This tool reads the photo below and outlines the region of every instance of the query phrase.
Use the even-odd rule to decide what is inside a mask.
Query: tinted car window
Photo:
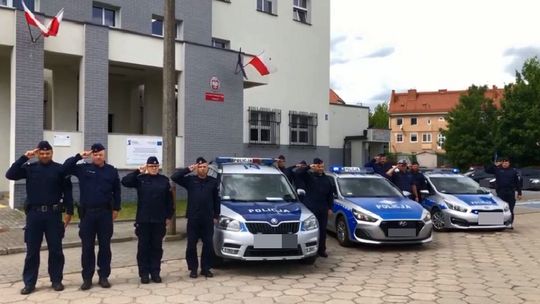
[[[280,174],[224,174],[222,178],[221,187],[221,194],[222,200],[239,201],[244,201],[248,202],[257,201],[296,201],[296,195],[286,179],[286,177]]]
[[[440,192],[450,194],[483,194],[488,193],[480,187],[478,183],[467,177],[457,176],[455,177],[431,177],[430,180],[436,189]]]

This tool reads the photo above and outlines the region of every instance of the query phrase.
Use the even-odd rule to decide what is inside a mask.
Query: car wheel
[[[436,208],[431,211],[431,216],[434,230],[437,231],[444,231],[446,227],[445,226],[445,221],[443,212],[440,209]]]
[[[318,257],[317,255],[309,257],[308,257],[300,260],[300,263],[306,265],[313,265],[316,261]]]
[[[351,245],[351,242],[349,238],[349,233],[347,224],[343,216],[339,216],[336,222],[336,237],[338,241],[341,246],[347,247]]]

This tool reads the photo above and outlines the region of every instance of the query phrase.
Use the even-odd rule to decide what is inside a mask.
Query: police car
[[[333,208],[333,213],[329,218],[327,229],[336,233],[337,241],[343,246],[349,246],[352,242],[374,244],[403,244],[426,243],[432,241],[432,224],[430,214],[418,203],[409,199],[395,186],[385,178],[373,173],[366,168],[362,169],[357,167],[332,167],[332,173],[327,173],[336,189],[336,197]]]
[[[511,213],[508,204],[497,197],[492,195],[490,191],[482,187],[472,179],[466,176],[445,171],[440,171],[434,170],[425,174],[428,184],[428,190],[422,190],[424,198],[421,203],[432,215],[432,219],[435,230],[441,231],[449,228],[456,229],[497,229],[510,227]]]
[[[214,230],[214,248],[218,263],[225,259],[250,260],[301,260],[305,263],[310,264],[314,263],[317,257],[318,239],[318,224],[314,215],[300,202],[297,194],[286,177],[280,170],[273,166],[274,159],[217,157],[216,161],[218,168],[218,177],[220,181],[221,216]]]

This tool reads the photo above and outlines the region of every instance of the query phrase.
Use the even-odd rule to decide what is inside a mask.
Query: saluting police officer
[[[52,161],[53,151],[51,145],[46,141],[41,141],[34,150],[29,150],[15,162],[11,165],[6,174],[6,178],[13,180],[26,179],[26,189],[27,195],[25,207],[26,221],[24,236],[27,249],[23,274],[24,287],[20,293],[24,295],[29,294],[35,290],[40,261],[40,251],[43,235],[46,237],[49,254],[48,267],[52,287],[56,292],[64,289],[62,282],[63,277],[64,255],[62,249],[62,240],[66,227],[71,220],[73,212],[73,203],[70,179],[64,175],[61,164]],[[30,163],[28,161],[37,155],[38,161]],[[65,207],[66,214],[62,223],[62,212]]]
[[[82,255],[81,259],[83,283],[80,288],[85,291],[92,287],[92,280],[95,270],[95,255],[94,251],[96,236],[99,244],[99,248],[97,260],[99,280],[99,285],[104,288],[110,288],[111,286],[108,280],[111,270],[111,250],[110,243],[113,233],[113,221],[117,218],[121,205],[120,181],[117,169],[105,162],[105,148],[101,143],[92,144],[90,151],[84,151],[66,160],[63,166],[65,171],[78,177],[80,192],[80,205],[79,209],[80,223],[79,235],[82,243]],[[77,162],[90,155],[93,162],[78,164]]]
[[[401,191],[406,191],[410,193],[409,198],[417,200],[420,196],[418,195],[419,191],[413,179],[412,173],[408,171],[408,165],[407,160],[403,159],[398,161],[397,165],[391,167],[386,173],[386,177],[390,179]]]
[[[135,233],[138,238],[138,244],[137,259],[140,279],[142,284],[148,284],[150,281],[149,275],[154,283],[162,283],[160,275],[161,265],[161,261],[163,254],[163,239],[166,233],[166,226],[170,223],[174,209],[171,189],[169,180],[166,176],[159,174],[159,162],[157,158],[152,156],[148,158],[146,164],[133,172],[125,176],[121,181],[123,186],[137,189],[138,199],[135,227]]]
[[[175,182],[187,190],[188,199],[186,215],[187,219],[187,238],[186,259],[191,278],[197,278],[197,272],[199,264],[197,257],[197,243],[200,238],[203,242],[201,261],[201,270],[200,274],[206,277],[213,277],[213,273],[211,272],[213,255],[213,238],[214,224],[217,223],[220,213],[220,203],[217,179],[208,175],[208,162],[202,157],[198,157],[196,163],[184,169],[178,171],[170,178]],[[188,174],[195,171],[195,175]]]
[[[510,161],[508,157],[502,157],[493,165],[485,167],[485,173],[494,174],[496,178],[496,190],[497,196],[509,204],[510,209],[512,216],[511,220],[512,224],[511,229],[513,229],[514,213],[514,209],[516,202],[516,190],[517,192],[517,200],[521,199],[522,195],[522,184],[517,170],[511,167]]]
[[[287,178],[291,184],[294,184],[294,174],[293,170],[297,167],[295,166],[286,167],[286,159],[284,155],[279,155],[277,159],[277,167]]]
[[[318,255],[325,258],[329,256],[326,252],[326,229],[328,220],[328,216],[332,213],[333,202],[334,198],[333,194],[334,190],[329,178],[324,172],[325,168],[324,163],[320,158],[315,158],[310,166],[300,166],[296,169],[295,174],[297,184],[297,188],[306,190],[306,195],[303,202],[306,206],[317,218],[319,227],[319,238]]]

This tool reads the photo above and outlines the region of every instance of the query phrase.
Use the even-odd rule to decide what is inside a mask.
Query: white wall
[[[71,131],[76,131],[77,129],[78,90],[79,83],[77,78],[78,74],[75,70],[65,69],[53,69],[53,93],[52,104],[53,110],[52,117],[53,121],[52,130]]]
[[[369,123],[369,109],[364,107],[330,105],[330,115],[329,119],[330,123],[330,148],[343,148],[343,141],[346,136],[358,136],[363,135],[364,130],[367,130]]]
[[[293,20],[292,0],[286,1],[279,1],[277,17],[256,11],[256,1],[243,1],[219,2],[213,0],[213,14],[212,35],[217,38],[229,40],[231,48],[253,54],[258,54],[263,51],[271,57],[277,72],[266,77],[269,84],[244,90],[244,142],[248,142],[247,108],[251,106],[263,106],[269,108],[282,109],[281,136],[281,144],[289,144],[289,126],[288,116],[289,110],[311,112],[318,113],[317,146],[329,146],[329,122],[324,119],[329,110],[328,100],[329,78],[330,12],[330,0],[311,0],[311,25],[303,24]]]
[[[0,169],[3,173],[10,165],[10,144],[9,146],[10,131],[10,60],[9,53],[5,54],[0,54],[0,136],[3,144],[0,145]],[[3,176],[0,179],[0,192],[4,192],[9,190],[9,182]],[[0,20],[4,17],[0,16]],[[1,9],[0,13],[2,13]]]
[[[13,46],[15,43],[15,11],[11,9],[6,9],[0,8],[0,45],[4,45]]]
[[[44,50],[47,51],[83,56],[84,52],[84,41],[85,37],[84,32],[84,26],[78,23],[73,22],[65,20],[63,20],[61,24],[61,28],[58,35],[51,39],[44,39]],[[48,23],[50,19],[48,17],[44,24]]]
[[[68,158],[73,156],[83,151],[84,150],[83,141],[83,134],[79,132],[70,132],[48,131],[44,131],[44,139],[48,141],[53,147],[53,160],[57,162],[62,163]],[[64,136],[69,136],[71,142],[69,146],[59,146],[55,144],[55,135]]]

